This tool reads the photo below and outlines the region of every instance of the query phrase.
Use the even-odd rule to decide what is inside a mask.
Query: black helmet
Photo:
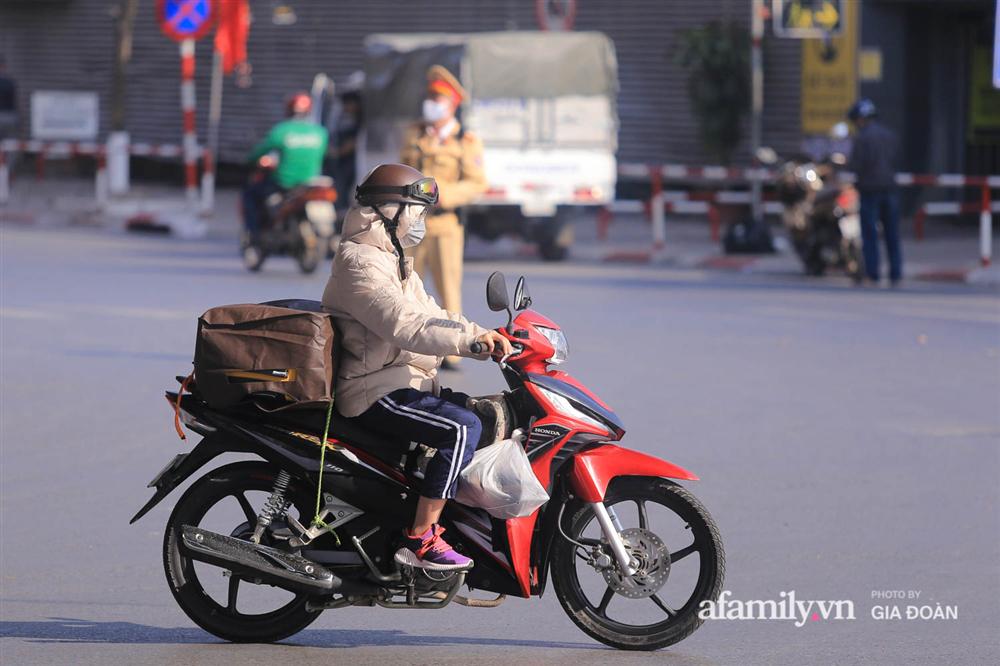
[[[365,206],[393,203],[402,203],[424,205],[435,205],[438,200],[438,188],[435,179],[426,177],[418,170],[404,164],[382,164],[371,170],[356,189],[356,199],[360,205]]]
[[[859,119],[868,119],[877,116],[877,109],[873,101],[868,98],[861,98],[853,104],[849,110],[847,115],[850,120],[855,122]]]

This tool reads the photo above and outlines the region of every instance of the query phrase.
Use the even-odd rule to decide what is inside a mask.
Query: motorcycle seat
[[[292,201],[312,190],[318,188],[333,188],[333,179],[323,176],[319,176],[293,187],[285,192],[284,201]]]
[[[360,424],[357,419],[349,418],[334,413],[331,419],[328,437],[346,442],[367,452],[395,467],[402,467],[410,446],[410,441],[390,439],[374,433]],[[274,413],[268,420],[278,425],[286,425],[320,437],[323,433],[327,412],[325,407],[295,409]]]

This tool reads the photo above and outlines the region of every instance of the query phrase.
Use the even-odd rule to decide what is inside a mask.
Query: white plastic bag
[[[476,451],[470,463],[461,473],[456,498],[461,503],[469,506],[482,508],[497,518],[508,519],[530,515],[550,498],[535,476],[521,442],[523,436],[520,430],[516,430],[510,439],[503,440]]]

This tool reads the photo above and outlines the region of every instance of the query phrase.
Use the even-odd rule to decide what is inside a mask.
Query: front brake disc
[[[609,587],[617,593],[628,598],[637,599],[650,597],[663,587],[669,577],[670,569],[670,553],[663,541],[653,532],[640,528],[627,528],[620,533],[626,549],[636,566],[636,572],[630,576],[623,576],[617,565],[605,569],[602,573]]]

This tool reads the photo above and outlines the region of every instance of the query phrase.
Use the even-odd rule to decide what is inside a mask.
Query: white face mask
[[[441,99],[437,100],[431,99],[424,99],[422,110],[424,120],[429,123],[436,123],[448,117],[451,112],[451,106],[447,100]]]
[[[410,204],[405,206],[404,210],[400,216],[398,236],[400,244],[403,248],[409,248],[418,245],[424,238],[426,231],[426,224],[427,206]]]

